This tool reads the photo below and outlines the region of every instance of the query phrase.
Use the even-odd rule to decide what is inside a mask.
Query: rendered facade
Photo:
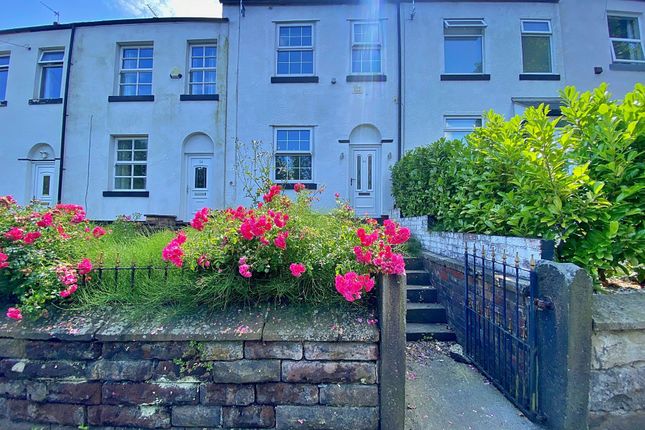
[[[246,203],[240,164],[252,161],[253,155],[240,149],[240,142],[260,141],[271,158],[273,179],[288,188],[298,181],[313,189],[326,188],[318,204],[323,208],[333,207],[335,191],[351,202],[358,214],[381,215],[392,211],[389,170],[403,152],[445,136],[460,138],[482,123],[482,114],[490,108],[509,117],[544,102],[558,114],[558,92],[569,84],[586,91],[606,81],[615,97],[620,97],[645,79],[643,32],[645,2],[634,0],[448,1],[255,0],[243,1],[223,0],[223,19],[181,18],[110,21],[57,25],[0,31],[0,149],[0,195],[13,194],[21,204],[36,199],[51,205],[61,201],[85,205],[90,218],[106,221],[127,213],[166,215],[188,221],[200,207],[220,208]]]

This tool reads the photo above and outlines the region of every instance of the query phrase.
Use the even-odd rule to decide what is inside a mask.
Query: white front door
[[[47,205],[51,206],[53,202],[54,186],[54,162],[38,162],[33,164],[33,182],[32,199],[43,203]]]
[[[211,204],[212,176],[212,157],[208,156],[188,156],[187,181],[187,205],[188,219],[192,219],[197,211]]]
[[[379,216],[379,189],[380,149],[352,149],[352,156],[351,175],[350,182],[351,202],[357,216],[369,215],[370,216]]]

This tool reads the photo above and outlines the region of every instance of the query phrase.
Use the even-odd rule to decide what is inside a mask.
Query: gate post
[[[557,263],[541,260],[536,267],[539,298],[553,303],[553,309],[537,310],[538,378],[539,402],[549,428],[559,430],[580,430],[588,428],[588,408],[591,354],[592,311],[592,282],[588,274],[576,265],[568,263]]]
[[[378,290],[379,303],[378,303],[380,334],[379,382],[380,388],[380,430],[404,430],[405,417],[406,336],[405,332],[406,302],[406,275],[383,275]]]

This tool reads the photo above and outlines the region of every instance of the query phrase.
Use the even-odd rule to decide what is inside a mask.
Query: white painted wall
[[[339,192],[343,198],[348,198],[350,184],[349,169],[349,144],[337,142],[348,138],[353,129],[362,124],[372,124],[379,130],[383,139],[393,139],[392,143],[382,143],[381,190],[382,210],[392,206],[390,194],[389,167],[396,161],[397,141],[397,69],[396,6],[384,1],[380,6],[372,8],[368,5],[260,6],[246,6],[246,16],[240,18],[238,6],[224,6],[224,16],[230,19],[231,56],[229,80],[228,147],[233,148],[236,137],[245,142],[255,139],[262,140],[269,150],[273,144],[273,125],[314,125],[313,182],[326,188],[319,205],[326,208],[334,207],[334,193]],[[293,84],[272,84],[269,79],[274,75],[276,44],[276,21],[315,21],[315,73],[319,78],[319,83]],[[385,66],[386,82],[348,83],[346,77],[350,71],[350,19],[383,19],[385,38]],[[234,179],[235,154],[231,151],[227,160],[230,180],[228,190],[229,202],[244,202],[241,183]]]
[[[159,22],[155,23],[79,27],[76,33],[71,74],[68,114],[63,201],[86,205],[89,217],[96,219],[111,219],[120,214],[140,213],[145,214],[177,215],[181,219],[185,218],[185,168],[182,146],[187,137],[195,133],[204,133],[214,142],[214,169],[211,207],[224,207],[224,177],[227,59],[227,27],[225,23],[201,22]],[[148,197],[103,197],[103,191],[112,190],[113,158],[113,135],[148,135]],[[117,88],[119,53],[118,43],[152,42],[154,46],[153,83],[154,102],[108,102],[108,96],[118,95]],[[220,101],[180,101],[180,94],[188,94],[188,43],[192,40],[218,40],[217,88]],[[170,71],[178,68],[183,76],[179,79],[170,79]]]
[[[29,105],[28,100],[38,97],[39,83],[39,73],[38,62],[41,49],[56,48],[64,48],[66,61],[70,34],[68,29],[42,32],[5,34],[0,37],[0,53],[10,53],[10,62],[6,94],[7,106],[0,106],[0,182],[0,195],[12,194],[22,205],[28,202],[33,198],[32,163],[26,159],[30,158],[30,152],[37,144],[48,144],[54,153],[48,156],[49,160],[60,157],[60,148],[63,104]],[[57,160],[55,164],[56,172],[51,190],[56,193],[58,164]],[[66,66],[64,61],[62,88],[61,93],[64,93],[64,77]],[[41,158],[39,151],[35,151],[37,158]]]

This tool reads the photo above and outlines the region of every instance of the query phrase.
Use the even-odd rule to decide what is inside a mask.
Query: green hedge
[[[620,101],[613,101],[604,84],[592,92],[580,93],[570,86],[562,92],[562,117],[548,117],[548,106],[527,109],[523,115],[507,120],[492,111],[486,114],[485,125],[467,136],[467,142],[441,140],[409,152],[392,168],[393,192],[396,203],[405,216],[430,215],[436,220],[435,229],[468,232],[545,238],[556,240],[559,260],[572,262],[587,268],[602,281],[608,275],[637,269],[642,275],[645,249],[645,86],[639,84]]]

